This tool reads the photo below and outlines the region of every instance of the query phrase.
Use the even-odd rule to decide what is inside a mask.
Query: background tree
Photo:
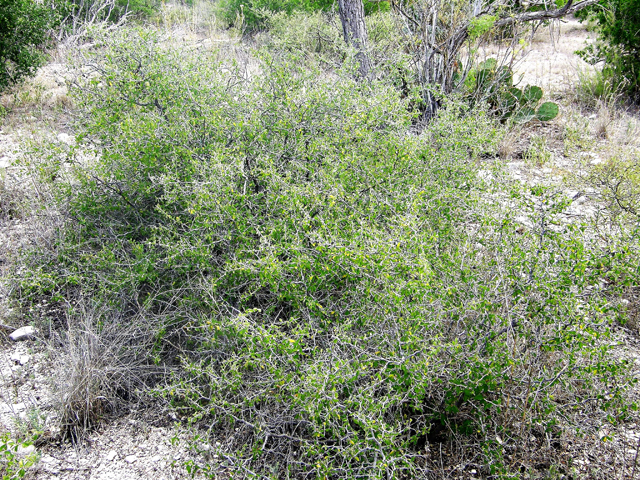
[[[50,34],[51,29],[58,20],[58,16],[52,4],[46,1],[40,3],[33,0],[0,0],[0,91],[16,83],[26,76],[33,75],[45,58],[44,48],[49,45],[51,38]]]
[[[589,18],[597,23],[598,27],[599,37],[597,42],[588,46],[579,54],[590,63],[604,62],[603,73],[617,84],[625,87],[632,93],[637,95],[640,91],[640,0],[602,0],[596,5],[583,11],[578,17],[582,20]]]
[[[598,0],[586,0],[576,3],[570,0],[559,8],[555,3],[535,2],[523,7],[519,2],[499,1],[483,1],[443,2],[439,0],[392,0],[392,9],[398,13],[402,23],[399,32],[405,37],[407,48],[415,61],[413,66],[418,84],[423,91],[423,117],[428,120],[434,115],[439,106],[440,94],[450,94],[463,85],[467,74],[473,65],[474,55],[461,55],[462,51],[472,52],[478,41],[484,34],[508,27],[511,34],[517,37],[517,27],[529,23],[561,18],[595,4]]]
[[[345,42],[357,50],[356,57],[359,64],[359,74],[361,78],[368,78],[371,71],[371,62],[366,52],[367,44],[367,34],[365,20],[365,12],[364,5],[362,0],[338,0],[339,11],[343,32]]]

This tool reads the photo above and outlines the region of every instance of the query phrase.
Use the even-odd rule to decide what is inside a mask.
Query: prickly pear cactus
[[[559,112],[559,108],[557,104],[553,102],[545,102],[539,107],[536,113],[536,118],[540,121],[547,121],[551,120],[557,116]]]
[[[471,89],[473,98],[486,100],[493,108],[496,113],[505,121],[510,118],[517,123],[526,123],[536,119],[542,122],[550,121],[558,115],[559,111],[558,105],[552,101],[539,104],[543,97],[543,89],[534,85],[529,85],[522,89],[513,86],[513,70],[507,66],[499,66],[496,59],[490,58],[479,65],[474,71],[470,72],[470,77],[474,80]]]

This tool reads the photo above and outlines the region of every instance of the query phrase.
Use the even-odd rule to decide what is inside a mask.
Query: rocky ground
[[[0,285],[0,433],[10,432],[13,437],[30,439],[35,431],[40,432],[38,440],[32,445],[21,445],[17,451],[18,459],[36,458],[37,462],[29,469],[28,478],[93,479],[100,480],[167,479],[190,478],[186,465],[197,456],[188,448],[191,438],[187,430],[173,426],[176,419],[167,409],[135,406],[104,422],[81,442],[75,444],[65,439],[60,430],[57,412],[56,378],[61,372],[55,361],[45,332],[34,332],[14,340],[16,330],[20,332],[23,322],[7,306],[7,285]],[[0,135],[0,199],[3,213],[0,217],[0,277],[5,273],[14,256],[29,244],[46,241],[55,225],[55,214],[48,213],[46,218],[39,214],[29,216],[29,203],[38,192],[34,192],[34,184],[25,181],[25,171],[14,164],[23,146],[44,136],[55,136],[62,144],[72,141],[66,129],[63,107],[67,105],[65,67],[58,63],[46,65],[21,93],[1,100],[11,113],[5,120]]]
[[[7,308],[5,300],[8,293],[5,286],[0,288],[0,429],[25,438],[33,429],[43,433],[36,445],[21,447],[18,452],[20,456],[36,455],[39,459],[29,472],[30,478],[93,479],[158,479],[189,478],[188,465],[197,457],[188,446],[193,438],[188,429],[174,427],[175,417],[167,410],[137,405],[113,418],[108,418],[81,443],[63,442],[56,415],[55,367],[45,332],[36,332],[17,342],[8,336],[21,326],[21,320]],[[589,167],[603,162],[611,152],[611,144],[626,144],[633,148],[637,137],[634,125],[640,124],[635,113],[616,113],[600,108],[586,115],[564,106],[562,115],[552,122],[527,126],[513,132],[505,139],[501,152],[509,175],[513,181],[554,186],[573,202],[566,213],[567,221],[595,215],[600,204],[594,190],[584,186],[577,180]],[[34,194],[32,185],[25,184],[20,170],[12,164],[24,144],[42,135],[55,136],[63,143],[71,141],[62,112],[67,105],[65,67],[63,63],[52,63],[41,70],[19,96],[3,99],[16,113],[6,118],[0,136],[0,177],[4,179],[3,212],[12,201],[16,210]],[[582,46],[588,35],[583,26],[574,21],[561,25],[551,36],[548,30],[538,32],[525,50],[517,67],[522,76],[522,84],[535,84],[545,87],[548,95],[566,98],[581,72],[588,68],[573,52]],[[640,424],[603,428],[590,451],[568,449],[583,475],[595,478],[596,464],[611,463],[622,465],[616,478],[640,478],[640,465],[635,471],[640,443]],[[13,257],[28,242],[45,241],[55,222],[18,215],[0,216],[0,276]],[[640,342],[634,330],[620,328],[617,354],[633,361],[640,379]],[[596,139],[585,152],[568,152],[566,148],[567,131],[573,128]],[[612,441],[604,442],[602,438],[611,436]]]
[[[188,447],[191,437],[187,431],[173,426],[176,419],[170,412],[157,408],[133,407],[118,417],[108,419],[79,443],[75,444],[65,440],[61,434],[55,408],[57,400],[52,375],[57,374],[52,365],[49,348],[37,333],[17,341],[5,339],[0,347],[0,428],[11,432],[16,436],[29,437],[31,432],[36,431],[41,433],[34,445],[19,447],[18,456],[38,455],[39,461],[30,470],[31,478],[126,480],[155,478],[159,480],[185,478],[189,477],[185,464],[196,459],[196,455]]]

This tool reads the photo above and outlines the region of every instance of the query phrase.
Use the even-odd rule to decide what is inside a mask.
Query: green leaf
[[[480,70],[495,70],[497,66],[497,59],[493,58],[489,58],[480,64],[478,68]]]
[[[553,102],[544,102],[539,108],[535,116],[541,121],[547,121],[551,120],[557,116],[559,112],[559,108],[557,104]]]
[[[517,111],[514,117],[515,122],[520,123],[527,123],[536,118],[536,113],[534,109],[529,107],[523,107]]]
[[[508,94],[513,97],[519,102],[521,102],[523,98],[523,94],[522,90],[516,87],[513,87],[508,90]]]
[[[536,86],[528,85],[524,90],[523,94],[523,98],[526,103],[531,104],[535,104],[541,100],[543,95],[543,91],[540,87]]]
[[[497,79],[500,84],[505,84],[510,87],[513,85],[513,73],[511,68],[507,66],[501,66],[497,71],[496,75]]]

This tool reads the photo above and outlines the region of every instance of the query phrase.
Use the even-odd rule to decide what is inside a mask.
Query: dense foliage
[[[311,12],[315,10],[328,10],[333,5],[333,1],[321,0],[253,0],[249,1],[239,0],[221,0],[218,4],[218,10],[221,18],[230,25],[240,21],[250,28],[254,28],[263,25],[269,13],[283,12],[289,14],[295,11],[300,11]]]
[[[148,17],[157,11],[160,4],[159,0],[69,0],[65,6],[72,17],[83,17],[88,18],[96,15],[98,20],[106,19],[110,21],[117,21],[127,14],[139,17]]]
[[[73,92],[78,107],[77,146],[67,151],[55,148],[38,170],[53,183],[67,221],[50,249],[30,252],[16,292],[25,304],[57,303],[74,312],[81,299],[107,314],[96,316],[95,331],[140,322],[151,327],[154,341],[147,352],[149,362],[182,365],[155,387],[183,418],[205,427],[204,442],[215,436],[227,469],[237,478],[259,475],[275,478],[421,478],[452,473],[461,457],[485,474],[513,478],[564,456],[556,440],[571,431],[589,432],[606,414],[611,422],[625,417],[624,391],[629,384],[625,364],[610,355],[609,328],[618,311],[600,287],[603,277],[614,288],[638,277],[630,243],[612,251],[591,243],[580,227],[557,224],[556,217],[569,202],[543,187],[499,196],[476,172],[494,154],[501,131],[480,107],[472,111],[450,100],[427,129],[414,133],[408,101],[383,82],[355,83],[351,70],[322,72],[295,55],[264,54],[250,76],[233,61],[221,61],[211,54],[172,47],[148,31],[125,31],[97,49]],[[515,212],[528,218],[526,230],[514,223]],[[131,351],[133,339],[121,348]]]
[[[289,15],[298,12],[303,12],[310,14],[317,12],[328,12],[333,9],[337,9],[337,4],[332,0],[220,0],[217,4],[217,10],[220,17],[226,24],[231,25],[239,23],[250,30],[263,29],[267,24],[269,19],[273,14],[282,13]],[[364,0],[365,13],[389,11],[389,3],[375,0]]]
[[[599,35],[597,42],[586,47],[581,53],[584,58],[591,63],[604,62],[605,73],[636,94],[640,92],[640,37],[638,33],[640,29],[640,0],[602,0],[598,5],[582,12],[579,12],[582,19],[588,18],[595,21]]]
[[[58,19],[58,15],[49,1],[41,2],[34,0],[0,0],[0,90],[18,82],[24,77],[33,75],[44,59],[43,49],[48,45],[50,38],[50,30]]]

